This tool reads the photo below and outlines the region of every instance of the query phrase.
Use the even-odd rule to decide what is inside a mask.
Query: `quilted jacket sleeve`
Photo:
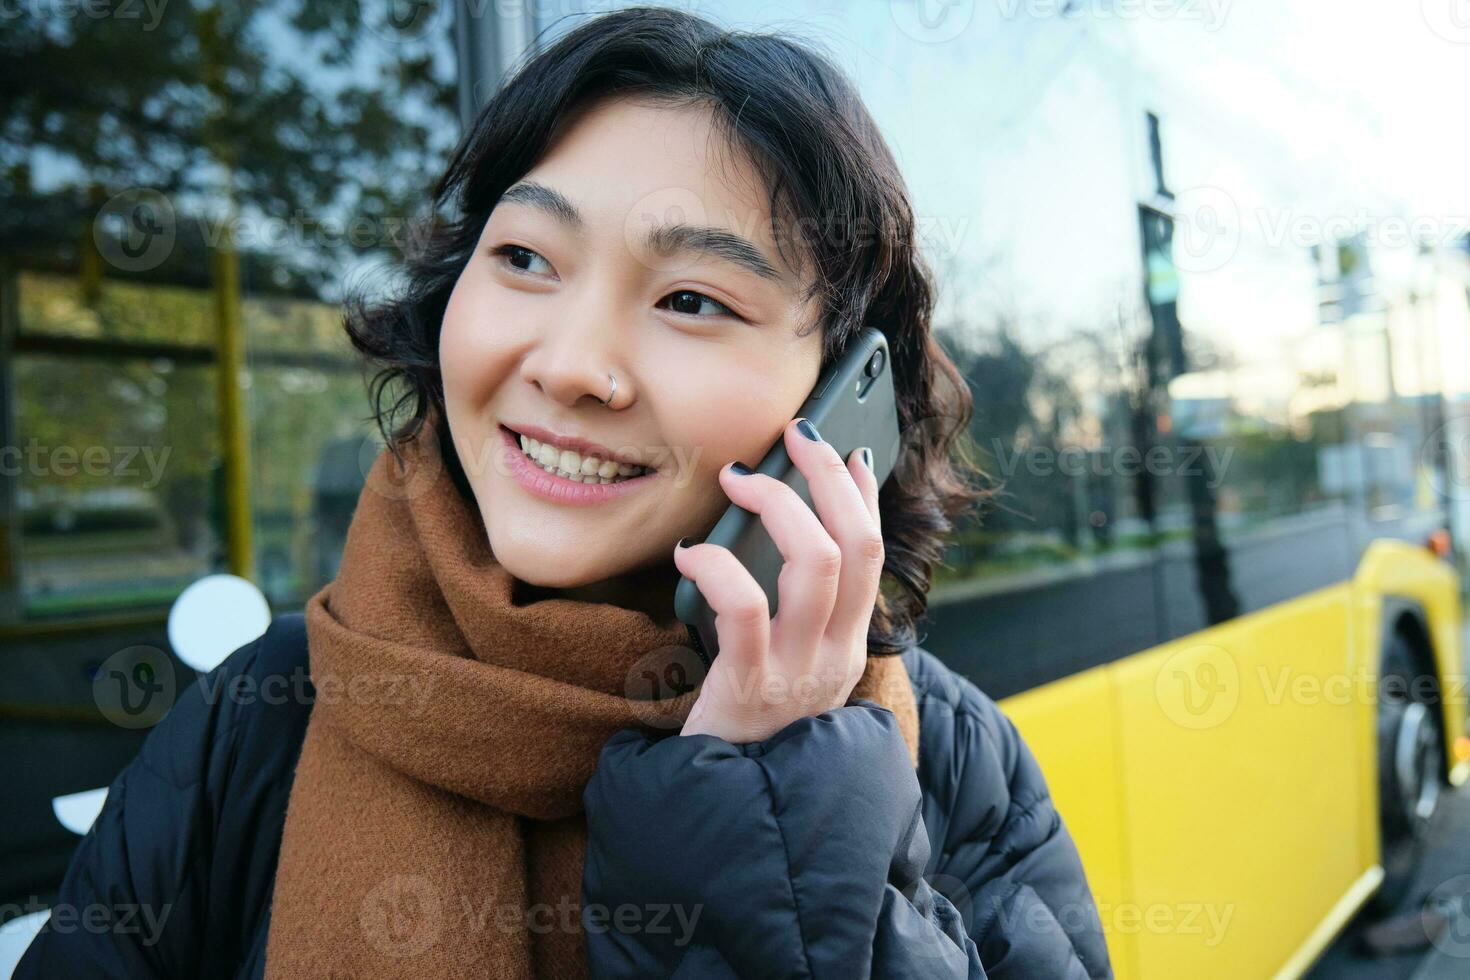
[[[230,975],[244,953],[246,910],[261,907],[279,844],[257,828],[285,803],[272,752],[295,752],[308,711],[291,693],[277,659],[305,656],[300,616],[278,618],[265,636],[241,647],[208,674],[188,686],[146,737],[138,754],[111,782],[102,810],[76,848],[47,921],[16,966],[15,980],[88,977],[134,980]],[[239,757],[256,763],[242,772],[234,768]]]
[[[1099,914],[1075,843],[1054,804],[1040,766],[1014,724],[988,695],[920,648],[905,655],[919,701],[922,730],[919,778],[923,789],[925,826],[930,836],[930,857],[924,873],[933,886],[947,895],[962,916],[992,980],[1044,977],[1078,980],[1111,980],[1113,973]]]
[[[181,757],[168,750],[173,733],[186,725],[185,717],[197,709],[182,701],[152,730],[138,757],[113,779],[100,813],[77,847],[46,922],[16,966],[14,980],[41,980],[57,977],[156,978],[189,976],[196,968],[207,881],[196,871],[205,864],[202,838],[193,831],[205,806],[204,789],[197,779],[178,770]],[[201,745],[174,746],[187,752]]]
[[[921,816],[921,790],[893,713],[860,698],[843,707],[798,720],[764,741],[738,745],[710,735],[652,737],[628,728],[610,738],[584,794],[589,834],[582,895],[584,932],[591,974],[596,977],[876,977],[981,978],[987,975],[957,909],[922,877],[930,847]]]
[[[923,649],[904,654],[921,710],[920,768],[914,772],[893,713],[865,699],[795,722],[766,741],[737,746],[709,735],[649,737],[628,728],[610,738],[584,795],[590,836],[583,885],[584,931],[590,968],[594,977],[964,977],[1110,980],[1113,975],[1101,922],[1077,849],[1051,798],[1039,765],[1015,727],[988,696]]]

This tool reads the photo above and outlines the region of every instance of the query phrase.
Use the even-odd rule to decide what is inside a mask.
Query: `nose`
[[[588,397],[601,405],[604,399],[610,399],[612,384],[609,373],[618,375],[618,402],[627,400],[628,373],[617,366],[615,352],[621,345],[619,328],[611,319],[604,303],[601,315],[567,310],[569,315],[578,317],[579,323],[568,320],[544,330],[529,353],[521,361],[520,372],[522,380],[538,387],[550,398],[569,407]]]

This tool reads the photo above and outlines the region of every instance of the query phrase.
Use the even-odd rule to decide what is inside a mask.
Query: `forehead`
[[[785,254],[776,248],[766,184],[744,151],[730,143],[716,124],[714,110],[705,106],[667,106],[631,97],[614,97],[595,102],[564,120],[547,153],[523,178],[556,189],[572,202],[594,232],[620,233],[630,242],[655,227],[680,224],[726,228],[755,243],[777,268],[797,279],[789,264],[799,260],[788,244]]]

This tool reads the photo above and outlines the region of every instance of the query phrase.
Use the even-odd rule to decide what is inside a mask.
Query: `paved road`
[[[1305,980],[1465,980],[1470,977],[1470,783],[1444,797],[1431,827],[1428,849],[1415,884],[1393,918],[1402,935],[1415,942],[1419,948],[1391,955],[1374,955],[1368,941],[1370,924],[1361,916],[1353,920],[1308,974]],[[1441,910],[1451,918],[1447,925],[1439,926]]]

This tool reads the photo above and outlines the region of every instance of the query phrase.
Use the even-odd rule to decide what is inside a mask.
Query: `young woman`
[[[67,875],[57,907],[129,903],[161,925],[151,935],[47,926],[17,976],[516,977],[1111,977],[1108,951],[1082,866],[1031,752],[991,700],[916,644],[915,627],[951,521],[980,495],[953,452],[972,411],[966,387],[930,333],[932,282],[916,246],[912,209],[893,159],[851,85],[823,58],[778,36],[727,32],[684,12],[639,7],[588,21],[526,64],[485,107],[434,192],[443,220],[408,264],[407,289],[390,303],[353,304],[347,323],[353,342],[381,368],[372,392],[388,445],[367,476],[336,580],[188,691],[117,780]],[[905,449],[881,491],[861,450],[843,459],[797,411],[819,374],[866,325],[890,341]],[[758,514],[784,555],[778,614],[728,550],[699,542],[732,501]],[[692,577],[717,611],[720,653],[705,672],[671,606],[679,574]],[[752,467],[779,438],[810,483],[815,508]]]

